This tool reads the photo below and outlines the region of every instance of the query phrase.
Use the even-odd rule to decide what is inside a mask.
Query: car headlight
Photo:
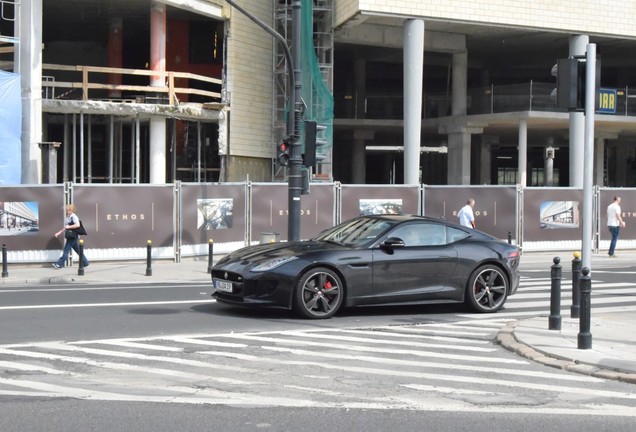
[[[255,272],[259,272],[268,271],[273,269],[279,266],[294,260],[298,258],[294,256],[286,256],[284,257],[278,257],[264,262],[254,267],[251,271]]]

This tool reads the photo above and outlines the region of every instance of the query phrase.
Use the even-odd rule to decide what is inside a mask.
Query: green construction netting
[[[316,121],[318,125],[322,125],[326,128],[318,133],[318,138],[327,143],[317,148],[317,154],[326,154],[331,148],[333,144],[333,114],[334,102],[332,93],[325,81],[320,69],[314,42],[313,0],[302,0],[302,8],[301,67],[302,85],[301,90],[302,98],[306,106],[304,114],[304,120]],[[301,141],[304,147],[304,129],[303,127]],[[325,29],[326,32],[332,29]]]

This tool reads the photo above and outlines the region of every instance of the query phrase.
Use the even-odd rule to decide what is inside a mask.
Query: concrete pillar
[[[39,144],[42,154],[42,176],[41,180],[43,184],[53,184],[57,183],[57,151],[61,144],[60,142],[43,142]]]
[[[150,151],[149,182],[152,184],[162,184],[166,182],[166,127],[164,117],[153,117],[150,120],[150,131],[149,135],[150,143]],[[166,5],[158,2],[151,3],[151,41],[150,64],[151,70],[159,72],[166,72]],[[165,77],[160,74],[151,77],[150,86],[165,87]]]
[[[109,27],[108,48],[108,66],[112,68],[122,68],[123,64],[123,19],[120,17],[110,19]],[[122,79],[121,74],[108,74],[108,82],[112,85],[122,85]],[[110,98],[121,98],[121,90],[109,90],[108,94]]]
[[[452,116],[462,116],[466,115],[467,105],[467,66],[468,61],[467,52],[459,52],[452,55]]]
[[[354,137],[352,153],[352,184],[366,184],[366,142],[369,140],[373,140],[374,136],[374,131],[370,130],[354,130]]]
[[[453,132],[448,134],[448,184],[470,185],[470,179],[471,142],[471,133],[465,132]]]
[[[631,154],[624,142],[618,142],[615,148],[615,175],[614,186],[622,186],[626,184],[627,176],[627,161]]]
[[[594,163],[594,184],[601,187],[605,186],[604,173],[605,146],[605,137],[597,135],[595,140]]]
[[[583,188],[584,156],[585,120],[584,112],[571,112],[569,116],[570,117],[569,140],[570,163],[569,169],[570,175],[569,186],[579,188]],[[577,35],[570,38],[569,51],[569,56],[584,56],[586,52],[586,46],[589,42],[589,36],[585,35]]]
[[[21,184],[39,184],[41,179],[41,152],[38,144],[42,141],[42,10],[43,0],[31,0],[21,2],[19,17],[16,33],[20,41],[17,47],[15,55],[16,65],[15,72],[21,74],[22,108],[21,168]]]
[[[553,142],[553,139],[551,139],[545,149],[544,158],[544,186],[550,187],[554,185],[554,166],[555,150],[552,146]]]
[[[527,187],[527,119],[523,118],[524,119],[520,119],[519,125],[518,138],[518,171],[519,175],[518,178],[519,184],[523,187]]]
[[[354,96],[355,100],[355,113],[354,118],[359,119],[364,119],[366,116],[366,59],[356,59],[354,63],[354,82],[355,92]]]
[[[497,138],[481,135],[480,158],[480,165],[481,169],[479,174],[480,184],[484,185],[488,185],[492,184],[491,172],[492,168],[492,146],[497,142]]]
[[[419,184],[420,149],[421,145],[422,103],[423,93],[423,68],[424,46],[424,20],[407,20],[404,29],[404,184]]]

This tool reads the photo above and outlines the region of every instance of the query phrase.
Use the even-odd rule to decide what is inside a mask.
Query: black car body
[[[307,318],[328,318],[342,307],[465,302],[477,312],[496,312],[502,307],[508,297],[516,292],[519,281],[518,267],[520,256],[519,248],[482,232],[437,219],[419,216],[376,215],[355,218],[325,231],[311,240],[263,244],[240,249],[221,259],[212,269],[213,295],[218,301],[237,305],[294,309]]]

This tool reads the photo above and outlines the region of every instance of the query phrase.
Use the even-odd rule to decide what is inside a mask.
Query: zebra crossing
[[[508,298],[504,307],[496,316],[500,317],[521,318],[535,316],[546,315],[550,313],[550,301],[551,281],[549,277],[526,277],[521,278],[520,284],[516,294]],[[632,283],[621,282],[611,283],[592,279],[592,313],[599,313],[623,311],[636,311],[636,282]],[[562,279],[561,284],[561,311],[564,315],[569,314],[569,310],[572,303],[572,280]],[[487,316],[471,315],[462,315],[463,318],[488,318]]]
[[[447,317],[448,322],[426,322],[418,324],[352,328],[323,327],[318,322],[306,327],[281,331],[209,333],[70,341],[55,341],[0,345],[0,397],[76,398],[88,400],[173,403],[265,407],[312,407],[386,410],[391,409],[506,413],[569,414],[636,417],[636,392],[633,385],[547,368],[502,349],[493,342],[501,327],[518,317],[545,314],[549,311],[550,278],[524,278],[518,294],[510,298],[505,309],[497,314],[458,314]],[[636,286],[629,284],[607,284],[599,282],[595,287],[595,311],[616,308],[616,297],[636,293]],[[567,298],[567,283],[563,282],[563,294]],[[636,302],[621,306],[636,308]]]

